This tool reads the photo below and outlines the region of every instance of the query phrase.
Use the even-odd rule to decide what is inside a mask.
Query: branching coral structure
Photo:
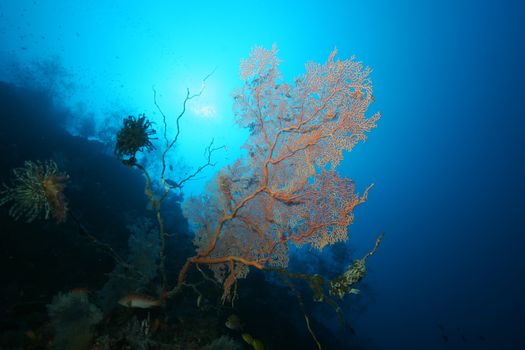
[[[93,333],[93,326],[102,320],[103,316],[102,312],[93,304],[89,300],[87,293],[74,291],[64,294],[60,293],[54,297],[51,304],[47,305],[48,312],[52,327],[55,333],[55,337],[53,342],[54,348],[61,349],[88,349]]]
[[[68,209],[67,202],[63,193],[66,183],[68,179],[68,175],[60,172],[56,163],[53,161],[40,162],[26,161],[23,167],[13,169],[13,177],[11,186],[5,185],[0,195],[0,206],[11,202],[11,206],[9,210],[9,214],[16,219],[24,219],[28,222],[31,222],[42,215],[45,219],[52,217],[59,223],[66,221]]]
[[[353,209],[366,200],[369,186],[361,195],[357,194],[354,183],[349,179],[341,177],[336,168],[343,157],[343,151],[350,151],[357,143],[366,139],[366,134],[375,127],[380,115],[364,116],[373,99],[369,70],[353,59],[337,61],[335,49],[324,64],[308,63],[304,75],[295,79],[295,83],[291,85],[282,82],[276,50],[275,46],[270,50],[255,47],[248,59],[241,61],[241,76],[244,86],[234,93],[234,107],[237,123],[251,132],[245,146],[247,155],[220,172],[201,196],[188,198],[183,209],[195,229],[197,254],[189,259],[179,275],[179,284],[183,282],[191,264],[208,264],[224,287],[224,297],[228,297],[230,288],[236,280],[247,275],[249,266],[260,269],[273,268],[287,268],[290,245],[307,245],[320,250],[327,245],[346,240],[348,236],[348,227],[353,221]]]

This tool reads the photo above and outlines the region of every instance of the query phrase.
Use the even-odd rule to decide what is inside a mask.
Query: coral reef
[[[352,287],[357,283],[360,282],[364,277],[366,273],[366,260],[376,252],[383,238],[383,233],[381,233],[376,240],[375,244],[372,250],[367,253],[364,257],[353,262],[347,269],[344,273],[337,277],[333,279],[329,282],[329,289],[330,295],[336,296],[341,299],[346,295],[352,293],[356,290]]]
[[[131,233],[128,240],[128,256],[126,260],[126,265],[117,264],[114,269],[109,275],[109,279],[99,293],[103,309],[107,311],[117,305],[117,301],[125,295],[129,293],[143,293],[147,291],[151,281],[158,276],[159,268],[159,241],[158,232],[150,219],[143,218],[138,218],[126,227]]]
[[[353,181],[342,176],[336,169],[346,151],[351,151],[376,125],[379,115],[365,116],[369,106],[374,100],[368,69],[353,59],[341,61],[335,59],[336,51],[332,52],[325,64],[309,63],[305,74],[292,84],[283,83],[278,67],[277,49],[256,48],[241,64],[241,75],[245,85],[234,94],[237,123],[249,131],[245,154],[234,163],[218,172],[201,196],[189,198],[182,209],[195,231],[196,253],[184,262],[175,287],[168,284],[176,264],[165,264],[178,252],[171,247],[184,242],[172,238],[167,214],[162,209],[172,190],[182,191],[182,186],[213,164],[212,153],[220,149],[211,142],[205,152],[205,162],[194,171],[177,180],[167,178],[172,165],[166,155],[177,141],[180,133],[180,120],[190,99],[200,95],[187,93],[181,114],[176,118],[175,137],[168,138],[166,117],[154,99],[163,118],[164,132],[158,174],[150,175],[149,166],[142,157],[137,161],[137,152],[152,151],[155,131],[144,114],[124,118],[122,127],[116,136],[115,155],[124,165],[140,170],[145,180],[145,193],[156,222],[141,218],[129,226],[128,255],[123,260],[111,246],[97,239],[75,214],[69,213],[63,192],[68,176],[59,172],[56,162],[26,162],[23,168],[13,169],[14,181],[1,192],[0,204],[13,203],[8,213],[16,219],[23,218],[30,222],[41,216],[63,222],[68,217],[77,224],[79,232],[112,256],[116,264],[103,288],[97,292],[97,306],[90,301],[87,293],[71,292],[57,295],[47,307],[54,334],[51,347],[62,349],[88,349],[131,348],[135,349],[168,348],[203,349],[239,349],[246,346],[223,334],[224,326],[219,324],[226,299],[235,302],[243,296],[238,291],[238,280],[247,276],[251,268],[279,273],[283,283],[297,300],[309,333],[320,350],[320,341],[315,334],[313,318],[307,315],[307,306],[300,290],[291,281],[307,282],[315,302],[323,302],[334,308],[345,330],[343,311],[334,299],[358,292],[354,287],[366,274],[366,259],[376,251],[382,236],[379,237],[373,250],[346,268],[345,272],[330,281],[312,271],[290,274],[290,256],[295,247],[305,246],[319,250],[347,239],[355,208],[366,201],[370,185],[359,194]],[[243,340],[255,350],[263,349],[263,342],[243,332]],[[121,297],[140,298],[140,303],[120,303],[127,308],[117,306]],[[199,281],[186,275],[193,265],[200,272]],[[253,303],[261,310],[263,294],[259,293]],[[176,295],[178,303],[168,304],[169,299]],[[217,285],[222,292],[222,298],[216,296]],[[93,327],[104,319],[104,327]]]
[[[87,293],[73,291],[65,294],[60,293],[53,298],[52,303],[47,306],[49,316],[55,335],[53,342],[53,347],[57,349],[75,349],[77,350],[88,349],[93,335],[93,326],[100,322],[103,317],[102,312],[93,304],[89,300]]]

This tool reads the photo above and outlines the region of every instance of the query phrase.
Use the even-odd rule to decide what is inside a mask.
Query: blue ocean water
[[[133,205],[125,209],[115,196],[146,208],[143,179],[120,164],[92,154],[112,154],[103,143],[112,140],[124,117],[146,113],[160,130],[163,120],[153,101],[153,90],[170,122],[180,113],[187,88],[193,93],[200,91],[203,78],[209,74],[203,94],[189,104],[172,161],[181,176],[199,166],[205,158],[204,150],[210,142],[226,146],[216,154],[215,165],[184,185],[184,196],[206,192],[206,182],[221,168],[237,160],[248,133],[234,125],[232,90],[241,86],[239,63],[256,46],[277,46],[284,80],[290,82],[304,71],[306,61],[324,62],[335,47],[341,60],[354,56],[371,68],[375,100],[367,113],[382,113],[377,127],[343,159],[338,172],[355,180],[359,192],[374,182],[366,203],[356,209],[349,242],[318,258],[300,250],[294,268],[311,273],[322,271],[332,276],[342,272],[351,260],[362,256],[372,247],[379,232],[386,233],[378,251],[367,261],[367,275],[359,286],[360,295],[351,295],[341,303],[355,334],[340,331],[333,309],[308,301],[305,305],[326,348],[403,349],[519,349],[525,347],[523,292],[524,262],[520,256],[523,243],[525,145],[523,139],[525,113],[522,102],[525,98],[523,6],[517,2],[429,1],[366,1],[249,2],[107,1],[0,1],[0,78],[3,82],[2,183],[7,181],[11,169],[30,159],[62,159],[72,179],[83,177],[70,204],[106,240],[114,242],[118,251],[126,250],[127,238],[120,237],[117,230],[137,214]],[[60,234],[53,225],[15,223],[2,206],[3,264],[4,268],[3,309],[28,301],[20,294],[42,295],[46,305],[56,293],[80,286],[83,277],[91,289],[103,285],[113,263],[101,254],[101,266],[93,266],[86,243]],[[245,281],[246,299],[239,301],[246,325],[271,348],[315,348],[292,293],[272,294],[273,277],[255,275]],[[166,216],[184,233],[181,251],[191,250],[191,228],[187,228],[177,203]],[[256,315],[260,308],[283,307],[276,298],[291,302],[285,310],[290,319]],[[36,326],[4,321],[4,333],[37,331]],[[64,269],[64,279],[55,281],[57,265]],[[83,273],[65,270],[74,260]],[[279,338],[288,327],[292,344]],[[148,161],[148,168],[157,169],[159,165]],[[78,255],[65,253],[76,246]],[[222,332],[240,340],[238,333]]]

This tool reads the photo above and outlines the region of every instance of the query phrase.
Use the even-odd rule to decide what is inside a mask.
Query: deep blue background
[[[376,101],[370,112],[380,111],[383,117],[367,142],[358,146],[342,163],[340,171],[356,180],[361,189],[371,182],[376,183],[367,203],[359,208],[351,234],[351,246],[361,255],[371,246],[378,232],[385,230],[385,238],[378,254],[369,260],[367,309],[354,317],[354,325],[363,343],[374,349],[435,348],[507,349],[525,347],[523,293],[524,263],[520,256],[524,244],[525,146],[522,138],[525,130],[525,96],[523,6],[506,1],[385,1],[225,2],[154,2],[124,1],[120,2],[16,1],[0,0],[0,62],[4,65],[56,57],[74,76],[79,86],[68,106],[82,100],[99,120],[115,104],[132,113],[155,110],[151,103],[151,85],[156,85],[165,95],[163,102],[168,111],[177,111],[186,85],[198,88],[200,79],[218,65],[203,101],[216,112],[208,120],[196,111],[190,113],[180,154],[203,153],[191,140],[203,134],[203,145],[213,136],[230,146],[227,162],[233,160],[244,134],[232,127],[230,90],[238,85],[238,64],[254,45],[278,45],[285,79],[301,74],[306,60],[323,61],[336,46],[342,59],[353,55],[374,69],[372,76]],[[5,69],[0,78],[15,80]]]

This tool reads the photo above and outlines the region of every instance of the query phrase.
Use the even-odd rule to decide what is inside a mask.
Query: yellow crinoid
[[[63,193],[67,181],[69,177],[65,174],[60,172],[56,163],[53,161],[40,162],[26,161],[23,167],[13,169],[13,178],[10,186],[4,184],[4,188],[0,193],[0,206],[11,202],[11,206],[8,213],[17,220],[22,218],[27,222],[31,222],[42,215],[46,219],[53,217],[59,223],[64,222],[67,216],[67,203]]]

